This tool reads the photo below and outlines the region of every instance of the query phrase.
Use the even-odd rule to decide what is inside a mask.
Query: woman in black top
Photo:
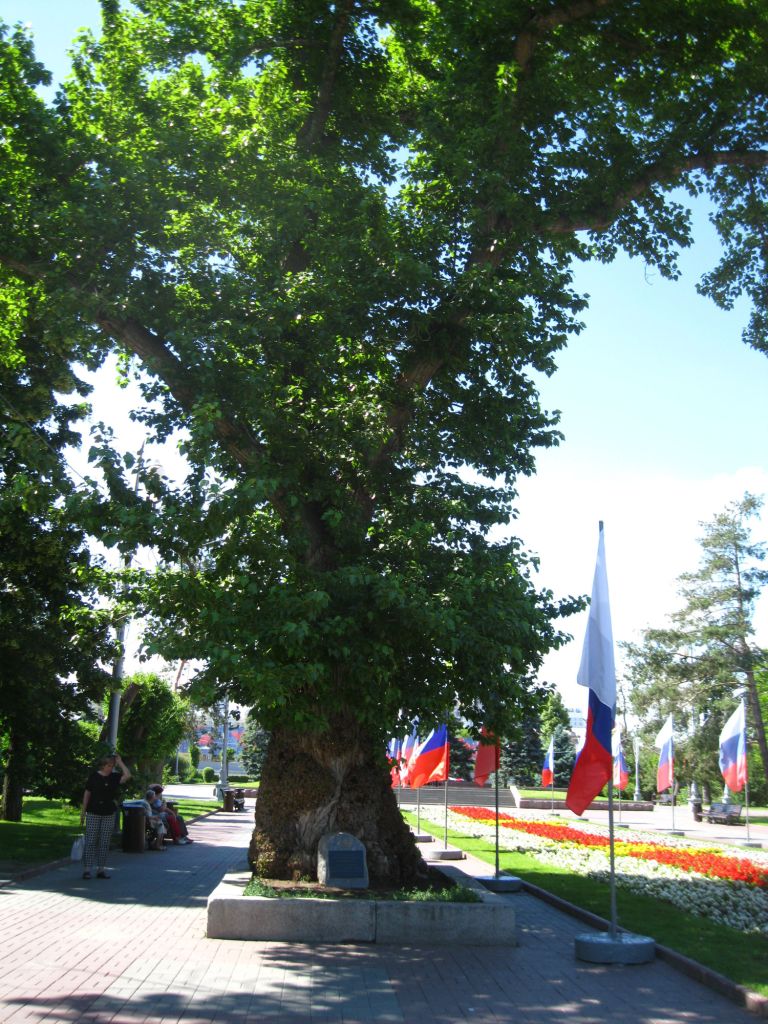
[[[130,778],[130,773],[118,753],[100,759],[95,770],[88,778],[84,792],[81,816],[81,825],[85,821],[84,879],[90,879],[92,866],[97,863],[97,878],[108,878],[105,869],[119,793],[119,787]]]

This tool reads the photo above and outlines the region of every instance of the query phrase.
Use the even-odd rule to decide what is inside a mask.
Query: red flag
[[[500,747],[499,740],[482,727],[481,736],[493,741],[485,744],[481,741],[478,745],[474,770],[474,783],[480,786],[484,785],[491,773],[498,771],[500,760]]]

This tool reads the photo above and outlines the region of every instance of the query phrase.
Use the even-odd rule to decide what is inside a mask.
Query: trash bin
[[[145,840],[146,818],[143,806],[123,805],[122,852],[133,853],[145,851]]]
[[[223,791],[223,811],[234,811],[234,791],[231,789],[227,789]]]
[[[692,800],[690,803],[693,819],[695,821],[700,823],[703,819],[703,809],[701,800]]]

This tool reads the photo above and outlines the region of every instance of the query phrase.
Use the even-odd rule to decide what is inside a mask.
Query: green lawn
[[[651,936],[657,941],[726,976],[741,985],[768,997],[768,937],[750,935],[684,912],[673,906],[649,897],[633,894],[619,888],[617,892],[618,924],[636,933]],[[605,884],[538,861],[530,855],[500,850],[500,868],[606,919],[610,918],[609,889]],[[449,829],[448,836],[450,843],[493,866],[496,862],[493,842],[485,838],[473,838]],[[443,839],[444,828],[422,820],[419,828]],[[405,812],[406,821],[415,826],[416,816]]]
[[[68,856],[75,836],[81,833],[78,809],[63,801],[48,800],[40,797],[28,797],[24,799],[22,819],[20,823],[0,821],[0,874],[7,873],[13,874],[27,867],[48,863]],[[219,810],[219,805],[210,801],[198,801],[191,799],[181,799],[175,802],[187,822],[198,816]]]
[[[0,869],[13,871],[25,866],[52,861],[68,856],[74,836],[80,834],[79,811],[64,801],[54,801],[36,797],[28,797],[24,800],[22,822],[0,821]]]

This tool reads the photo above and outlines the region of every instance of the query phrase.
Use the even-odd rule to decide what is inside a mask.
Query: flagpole
[[[500,872],[499,855],[499,767],[497,763],[495,774],[495,878],[498,880]]]
[[[673,832],[675,829],[675,784],[674,761],[674,753],[673,754],[670,769],[671,794],[672,802],[671,804],[672,808],[672,821],[671,826]],[[672,739],[672,750],[674,751],[674,739]]]
[[[418,787],[417,790],[417,833],[420,833],[420,787]]]
[[[748,845],[750,842],[749,803],[748,776],[747,745],[747,709],[745,692],[742,692],[741,697],[743,724],[745,767],[744,792],[745,792],[745,811],[746,839]]]
[[[648,962],[656,956],[654,938],[626,933],[618,934],[616,903],[613,787],[614,757],[611,737],[615,721],[616,695],[616,680],[602,521],[600,521],[597,557],[582,657],[576,682],[589,688],[589,709],[585,742],[574,766],[566,798],[566,807],[579,816],[608,783],[608,795],[610,923],[608,932],[592,932],[575,935],[575,951],[577,959],[604,964],[638,964]]]
[[[613,813],[613,781],[611,777],[608,783],[608,803],[609,837],[610,881],[610,934],[612,939],[616,939],[617,929],[617,918],[615,872],[614,830]]]
[[[448,845],[447,839],[448,837],[448,783],[447,772],[446,774],[446,778],[444,782],[444,848],[447,849]]]

